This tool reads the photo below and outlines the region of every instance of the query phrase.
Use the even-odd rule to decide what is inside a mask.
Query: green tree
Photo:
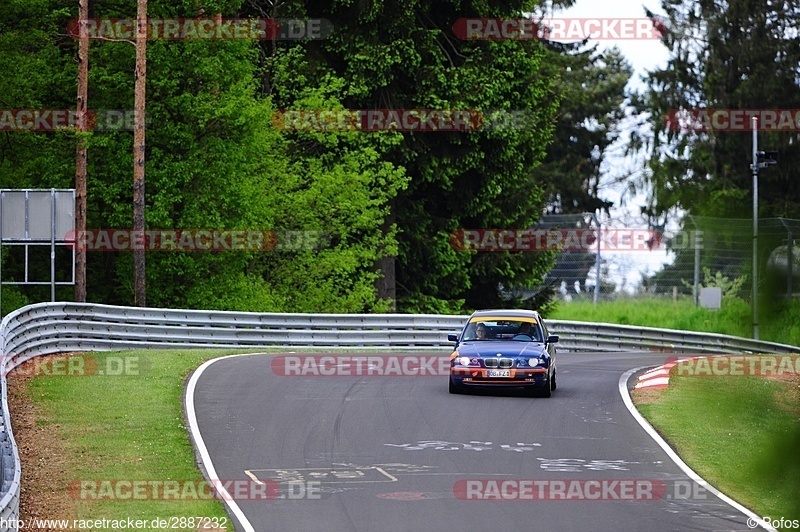
[[[649,115],[654,131],[651,142],[641,137],[635,139],[635,147],[648,150],[649,160],[640,189],[653,188],[647,215],[660,222],[673,209],[708,216],[751,217],[751,133],[742,131],[677,131],[666,119],[674,109],[797,109],[800,105],[800,41],[793,35],[800,19],[800,8],[793,2],[772,2],[765,0],[697,0],[662,0],[662,6],[667,15],[663,23],[666,28],[662,41],[671,53],[666,67],[653,70],[647,77],[648,89],[639,102],[640,109]],[[800,189],[795,170],[800,162],[800,148],[796,141],[796,132],[760,132],[759,143],[761,148],[780,152],[780,164],[760,174],[760,216],[800,217]]]
[[[645,172],[635,188],[651,192],[646,212],[655,227],[664,227],[668,219],[677,212],[710,217],[752,218],[752,134],[748,131],[692,131],[666,119],[676,110],[704,109],[797,109],[800,105],[800,43],[794,35],[800,16],[800,7],[794,2],[771,2],[764,0],[661,0],[666,17],[661,23],[665,30],[662,41],[671,53],[666,67],[653,70],[647,77],[648,88],[637,103],[643,117],[648,117],[653,128],[653,137],[638,136],[631,146],[648,154]],[[778,150],[780,163],[759,174],[759,217],[781,216],[800,217],[800,185],[795,176],[800,157],[796,131],[759,132],[759,149]],[[748,242],[722,258],[704,252],[702,265],[736,278],[750,271],[750,261],[733,258],[750,255]],[[677,253],[675,264],[659,274],[661,279],[675,278],[677,270],[693,264],[693,250],[687,249]],[[726,228],[712,218],[705,239],[726,238]],[[761,241],[761,272],[770,250],[780,243]],[[685,228],[692,231],[694,226],[687,222]]]
[[[250,41],[182,41],[152,41],[148,47],[147,229],[248,229],[276,231],[282,244],[287,231],[315,231],[330,235],[331,245],[323,250],[281,247],[272,251],[154,252],[148,256],[148,304],[159,306],[271,311],[369,311],[389,308],[376,294],[374,264],[378,257],[395,252],[394,231],[384,223],[388,202],[405,183],[403,172],[381,158],[381,147],[349,134],[288,136],[277,130],[271,119],[274,112],[271,95],[259,93],[258,45]],[[30,4],[15,3],[0,15],[3,28],[19,28],[20,35],[0,39],[10,75],[2,80],[9,108],[61,109],[75,107],[75,42],[64,36],[68,21],[76,16],[77,9],[58,9],[54,2],[43,0]],[[130,131],[96,131],[89,134],[88,228],[125,228],[131,227],[132,168]],[[74,176],[74,131],[56,133],[8,132],[0,172],[1,186],[70,187]],[[90,57],[90,109],[130,109],[133,101],[134,48],[125,42],[92,42]],[[125,304],[132,302],[132,258],[129,252],[90,252],[87,293],[90,301]],[[344,84],[331,77],[316,83],[301,84],[283,65],[274,75],[294,88],[304,104],[342,105],[336,99]],[[202,5],[192,2],[150,2],[151,17],[192,17],[204,13],[237,16],[241,2],[207,2]],[[135,6],[98,1],[93,3],[93,18],[131,17]]]
[[[561,69],[563,98],[559,109],[555,132],[555,140],[548,148],[545,160],[534,172],[535,179],[548,187],[548,212],[558,214],[609,213],[614,203],[600,198],[601,179],[605,178],[602,167],[610,147],[620,140],[620,123],[625,117],[627,101],[626,86],[631,75],[631,67],[616,48],[606,51],[597,51],[597,45],[589,46],[584,42],[565,44],[546,41],[553,62]],[[572,251],[560,254],[545,281],[559,285],[564,281],[570,291],[577,281],[585,293],[589,290],[586,285],[589,272],[595,270],[596,254],[591,252]],[[568,227],[585,227],[584,223],[576,221]],[[622,181],[628,176],[615,176],[615,180]]]
[[[503,298],[501,286],[531,285],[541,281],[551,259],[545,255],[514,253],[479,253],[455,250],[450,243],[450,234],[460,228],[525,228],[533,225],[544,209],[547,188],[533,177],[533,169],[540,163],[551,140],[559,100],[558,69],[547,64],[548,51],[538,42],[459,42],[451,29],[457,18],[481,16],[518,17],[533,7],[533,3],[461,3],[453,1],[361,4],[338,0],[283,5],[277,16],[266,2],[251,0],[252,13],[269,13],[279,17],[309,15],[330,19],[335,30],[327,41],[307,43],[304,67],[292,71],[299,84],[317,84],[331,75],[345,81],[340,102],[350,109],[473,109],[486,112],[523,110],[529,117],[524,127],[470,132],[402,133],[397,143],[393,132],[371,133],[384,161],[404,170],[409,179],[408,186],[398,194],[385,218],[386,227],[397,226],[396,278],[398,309],[406,311],[461,312],[466,308],[514,305]],[[263,88],[276,96],[277,107],[290,107],[298,102],[298,91],[291,84],[268,78]],[[262,45],[265,71],[272,72],[284,45]]]
[[[599,197],[602,174],[601,168],[611,146],[620,140],[620,122],[625,118],[626,100],[626,86],[632,73],[631,67],[617,48],[599,52],[596,45],[587,48],[584,43],[564,44],[548,43],[553,61],[558,64],[562,73],[563,98],[559,109],[554,141],[549,147],[543,164],[535,170],[535,176],[549,187],[549,211],[561,214],[609,211],[614,204]]]

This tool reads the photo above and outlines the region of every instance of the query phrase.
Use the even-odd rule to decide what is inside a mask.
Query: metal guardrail
[[[468,316],[380,314],[281,314],[145,308],[76,303],[42,303],[21,308],[5,317],[0,324],[3,357],[0,366],[0,383],[3,413],[0,428],[0,519],[12,520],[18,517],[21,474],[18,453],[10,423],[5,375],[22,362],[36,356],[60,352],[116,350],[140,348],[308,347],[324,349],[451,349],[447,334],[459,331]],[[637,351],[648,350],[681,353],[800,353],[800,347],[750,340],[732,336],[599,323],[547,320],[551,333],[560,335],[560,349],[567,351]]]
[[[554,320],[546,320],[551,333],[561,335],[564,340],[559,342],[560,349],[571,351],[641,351],[647,350],[678,353],[739,354],[763,353],[770,354],[800,354],[800,347],[790,345],[760,341],[728,335],[624,325]]]

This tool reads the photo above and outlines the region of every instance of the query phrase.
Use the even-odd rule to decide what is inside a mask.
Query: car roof
[[[522,317],[535,318],[538,320],[542,319],[537,311],[521,309],[488,309],[486,310],[480,310],[473,313],[471,317],[485,317],[489,316],[514,317]]]

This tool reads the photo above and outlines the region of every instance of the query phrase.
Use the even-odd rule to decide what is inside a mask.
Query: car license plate
[[[490,377],[510,377],[511,375],[510,370],[497,370],[489,369],[487,373],[489,378]]]

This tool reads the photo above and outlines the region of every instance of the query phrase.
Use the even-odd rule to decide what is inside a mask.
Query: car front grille
[[[498,368],[505,369],[513,367],[513,359],[509,358],[499,358],[493,357],[483,359],[485,367],[490,368]]]

